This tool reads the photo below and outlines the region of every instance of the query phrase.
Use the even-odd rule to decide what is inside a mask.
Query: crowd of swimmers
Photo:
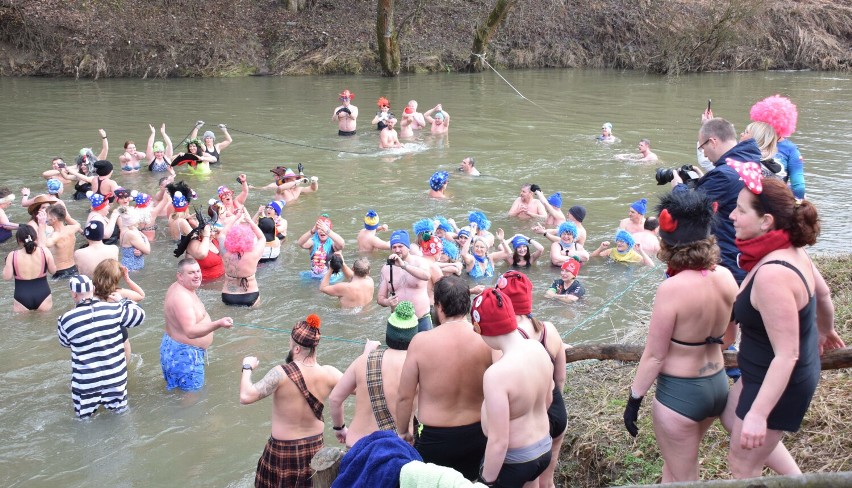
[[[754,121],[738,139],[731,123],[705,111],[696,146],[707,172],[690,188],[675,173],[671,189],[652,210],[645,197],[629,204],[614,236],[587,252],[586,207],[564,204],[560,191],[546,196],[536,184],[524,184],[507,212],[522,232],[493,229],[485,213],[472,209],[461,219],[425,215],[408,229],[388,229],[374,209],[366,209],[356,241],[360,256],[349,266],[342,255],[348,238],[337,233],[330,215],[322,214],[294,240],[309,256],[302,278],[317,280],[320,292],[340,298],[340,307],[357,308],[374,301],[390,310],[384,346],[372,340],[344,373],[317,360],[322,319],[313,313],[293,326],[286,359],[254,383],[251,375],[261,362],[251,354],[243,359],[239,402],[249,404],[273,395],[272,433],[257,466],[256,486],[310,486],[310,458],[323,446],[324,406],[330,403],[332,429],[348,450],[338,479],[343,486],[380,486],[392,479],[453,475],[488,486],[551,486],[568,418],[562,394],[565,381],[565,346],[555,326],[532,315],[533,284],[524,273],[539,262],[560,272],[542,295],[570,305],[587,293],[578,277],[583,266],[603,258],[628,265],[655,266],[655,257],[669,266],[653,307],[646,348],[628,397],[623,423],[634,437],[641,401],[655,381],[654,430],[664,460],[663,482],[698,479],[698,444],[715,417],[731,432],[729,464],[735,477],[759,476],[764,464],[785,475],[799,470],[781,441],[783,432],[799,429],[819,378],[820,352],[846,346],[834,330],[830,291],[803,249],[816,241],[820,223],[814,206],[797,194],[796,163],[774,155],[795,128],[795,106],[778,95],[758,102],[750,113]],[[16,198],[9,189],[0,189],[0,239],[15,236],[19,248],[7,254],[3,278],[15,280],[14,311],[49,310],[53,304],[47,274],[68,281],[75,307],[58,318],[59,341],[72,351],[72,399],[77,416],[89,417],[101,406],[119,412],[127,408],[128,329],[144,323],[143,292],[129,272],[145,272],[145,257],[165,233],[176,242],[177,273],[165,296],[160,361],[166,388],[197,392],[205,383],[205,358],[216,330],[233,326],[232,317],[211,318],[196,292],[202,283],[222,279],[221,299],[227,305],[254,306],[259,300],[258,264],[276,261],[289,234],[284,209],[303,195],[318,191],[318,177],[305,177],[303,166],[272,168],[273,182],[263,186],[250,185],[245,174],[238,175],[236,191],[223,184],[201,210],[190,211],[190,202],[199,196],[185,181],[176,181],[176,169],[205,174],[221,163],[222,153],[233,141],[224,125],[222,143],[211,130],[195,139],[204,122],[198,121],[187,139],[185,152],[175,153],[163,123],[159,142],[153,125],[145,154],[128,140],[119,159],[123,173],[145,170],[163,175],[152,194],[121,187],[114,179],[106,131],[100,130],[101,152],[83,149],[72,166],[55,157],[45,174],[46,192],[33,196],[27,187],[20,191],[30,221],[13,225],[5,214]],[[412,99],[398,121],[383,96],[373,121],[383,148],[398,144],[397,121],[404,139],[417,129],[446,134],[451,117],[440,104],[422,114]],[[343,137],[356,134],[358,114],[351,91],[343,90],[332,116]],[[735,342],[741,326],[739,361],[742,377],[729,387],[721,351]],[[74,184],[74,199],[88,199],[90,211],[83,220],[72,217],[62,199],[64,186]],[[429,197],[442,199],[450,174],[439,170],[429,179]],[[270,191],[274,196],[253,214],[247,206],[249,194]],[[389,253],[374,282],[366,253]],[[474,158],[466,157],[458,168],[463,175],[479,176]],[[354,414],[347,423],[342,404],[354,394]],[[395,471],[373,453],[396,456]],[[603,126],[601,141],[614,137],[609,122]],[[639,149],[647,158],[651,145],[644,139]],[[76,250],[78,233],[86,243]]]

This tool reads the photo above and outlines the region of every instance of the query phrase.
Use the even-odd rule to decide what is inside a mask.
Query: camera
[[[66,167],[66,163],[62,162],[58,163],[57,162],[57,167],[60,168],[64,168]]]
[[[700,178],[699,174],[695,171],[691,165],[684,165],[679,168],[657,168],[655,174],[655,178],[658,185],[664,185],[671,182],[674,177],[674,173],[677,172],[684,184],[691,188],[695,187],[695,182]]]
[[[387,265],[392,266],[395,264],[396,260],[392,258],[388,258],[386,262]]]
[[[541,190],[540,186],[536,184],[531,184],[530,186],[530,190],[533,194],[534,193]]]

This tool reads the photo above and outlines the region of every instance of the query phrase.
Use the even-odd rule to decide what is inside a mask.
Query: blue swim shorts
[[[175,341],[165,332],[160,346],[161,366],[168,391],[177,388],[186,391],[195,391],[200,389],[204,386],[205,373],[204,366],[206,351],[200,348]]]

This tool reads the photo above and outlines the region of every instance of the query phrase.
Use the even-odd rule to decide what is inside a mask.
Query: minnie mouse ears
[[[745,162],[737,161],[731,158],[727,158],[726,163],[736,171],[745,185],[745,187],[755,195],[760,195],[763,189],[762,182],[763,177],[761,168],[759,164],[754,162]]]

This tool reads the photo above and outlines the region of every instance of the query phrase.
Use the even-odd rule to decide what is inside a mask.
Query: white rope
[[[542,107],[535,102],[531,100],[524,95],[518,90],[504,77],[492,66],[487,61],[485,58],[485,55],[475,53],[471,53],[475,56],[479,57],[482,62],[484,63],[493,71],[508,85],[523,99],[528,101],[541,109],[546,111],[545,107]]]

